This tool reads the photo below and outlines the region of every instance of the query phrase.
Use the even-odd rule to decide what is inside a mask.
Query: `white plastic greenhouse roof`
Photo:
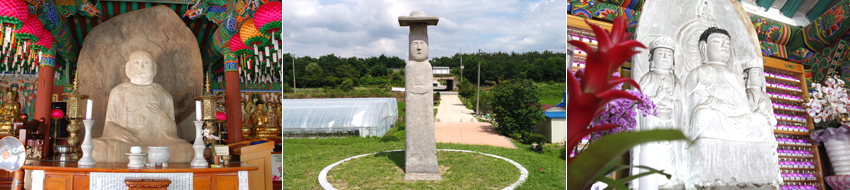
[[[398,117],[398,108],[395,98],[337,98],[333,99],[286,99],[282,100],[282,129],[285,133],[287,131],[310,130],[322,130],[320,129],[333,130],[346,129],[352,131],[357,130],[361,130],[361,136],[383,136],[395,122]]]

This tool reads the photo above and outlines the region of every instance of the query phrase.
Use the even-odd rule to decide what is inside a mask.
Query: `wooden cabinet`
[[[250,189],[271,190],[273,186],[272,181],[273,178],[271,168],[271,153],[274,148],[274,141],[267,141],[259,144],[251,145],[247,145],[255,141],[244,141],[228,145],[235,155],[239,155],[240,161],[249,164],[258,166],[259,170],[251,171],[249,173],[249,179]]]
[[[44,170],[43,186],[45,190],[82,190],[89,189],[91,172],[137,173],[192,173],[192,181],[193,189],[197,190],[214,189],[239,189],[239,180],[238,171],[254,171],[259,167],[248,164],[233,162],[225,167],[213,168],[194,168],[189,164],[171,164],[166,168],[159,167],[155,168],[132,169],[127,168],[126,164],[98,164],[90,168],[81,168],[76,165],[76,162],[66,162],[64,165],[59,162],[47,161],[43,161],[26,164],[23,168],[27,170]],[[248,178],[254,177],[248,172]]]
[[[770,57],[764,57],[764,64],[765,80],[767,84],[766,91],[770,97],[773,105],[774,115],[778,122],[774,132],[779,144],[777,151],[779,155],[780,168],[784,179],[784,185],[809,185],[821,190],[825,188],[824,178],[817,145],[812,143],[809,135],[813,130],[814,126],[812,118],[806,113],[804,104],[809,99],[808,91],[804,75],[804,69],[802,65]]]

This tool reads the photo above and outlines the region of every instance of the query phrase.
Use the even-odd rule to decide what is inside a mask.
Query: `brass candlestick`
[[[80,147],[80,138],[78,137],[78,133],[81,129],[80,122],[84,117],[85,112],[84,105],[85,100],[90,96],[82,94],[77,91],[78,82],[75,77],[73,91],[70,93],[66,93],[62,94],[67,98],[66,105],[67,103],[67,110],[66,119],[70,122],[67,126],[67,130],[69,134],[67,140],[67,144],[73,147],[72,149],[71,160],[77,160],[81,156]]]
[[[202,109],[202,119],[205,124],[203,128],[204,130],[208,130],[210,134],[218,134],[216,128],[213,123],[218,120],[216,117],[216,101],[222,97],[218,96],[214,96],[210,89],[209,78],[207,77],[206,83],[206,87],[204,95],[196,97],[193,99],[201,101]],[[205,138],[204,141],[205,144],[212,144],[217,141],[211,139]]]

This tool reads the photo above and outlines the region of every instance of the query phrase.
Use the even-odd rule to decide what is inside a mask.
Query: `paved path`
[[[477,119],[473,117],[474,111],[467,109],[462,103],[458,97],[457,92],[441,92],[441,99],[440,104],[438,108],[438,112],[436,116],[436,122],[477,122]]]
[[[465,108],[459,99],[456,92],[441,92],[441,101],[436,118],[435,127],[435,132],[436,142],[482,145],[486,145],[509,148],[517,148],[506,138],[498,134],[495,129],[491,124],[484,122],[477,122],[477,119],[472,116],[473,111]]]
[[[498,134],[493,126],[488,123],[482,122],[437,122],[435,125],[435,132],[436,142],[465,144],[482,145],[486,145],[509,148],[516,148],[511,142],[504,137]]]

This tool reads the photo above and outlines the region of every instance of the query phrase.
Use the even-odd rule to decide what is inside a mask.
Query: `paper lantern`
[[[36,37],[40,40],[39,41],[35,43],[34,48],[41,51],[45,51],[45,52],[51,49],[53,44],[53,37],[51,33],[45,29],[44,28],[40,28],[36,33]]]
[[[64,118],[64,111],[60,109],[53,109],[51,112],[52,119],[53,118],[55,119]]]
[[[230,38],[229,46],[232,53],[233,53],[237,56],[244,55],[250,55],[252,50],[245,45],[242,40],[238,31],[234,36]]]
[[[216,115],[217,119],[221,121],[226,121],[227,119],[226,114],[223,112],[217,112]]]
[[[4,25],[8,24],[12,24],[17,29],[21,27],[24,21],[27,17],[29,11],[26,4],[23,0],[0,0],[0,20]]]
[[[43,30],[43,26],[42,23],[36,16],[29,14],[24,22],[24,23],[20,30],[18,30],[16,38],[18,39],[25,40],[29,40],[29,42],[37,42],[38,40],[37,34],[36,34],[39,29]]]
[[[282,9],[282,5],[280,1],[271,1],[262,5],[256,10],[254,18],[255,18],[255,25],[256,29],[263,33],[267,35],[273,35],[281,30],[282,24],[281,18]]]
[[[249,19],[244,21],[239,31],[241,39],[242,39],[245,45],[252,45],[261,46],[265,44],[268,40],[268,36],[265,35],[258,31],[254,24],[254,18]]]

